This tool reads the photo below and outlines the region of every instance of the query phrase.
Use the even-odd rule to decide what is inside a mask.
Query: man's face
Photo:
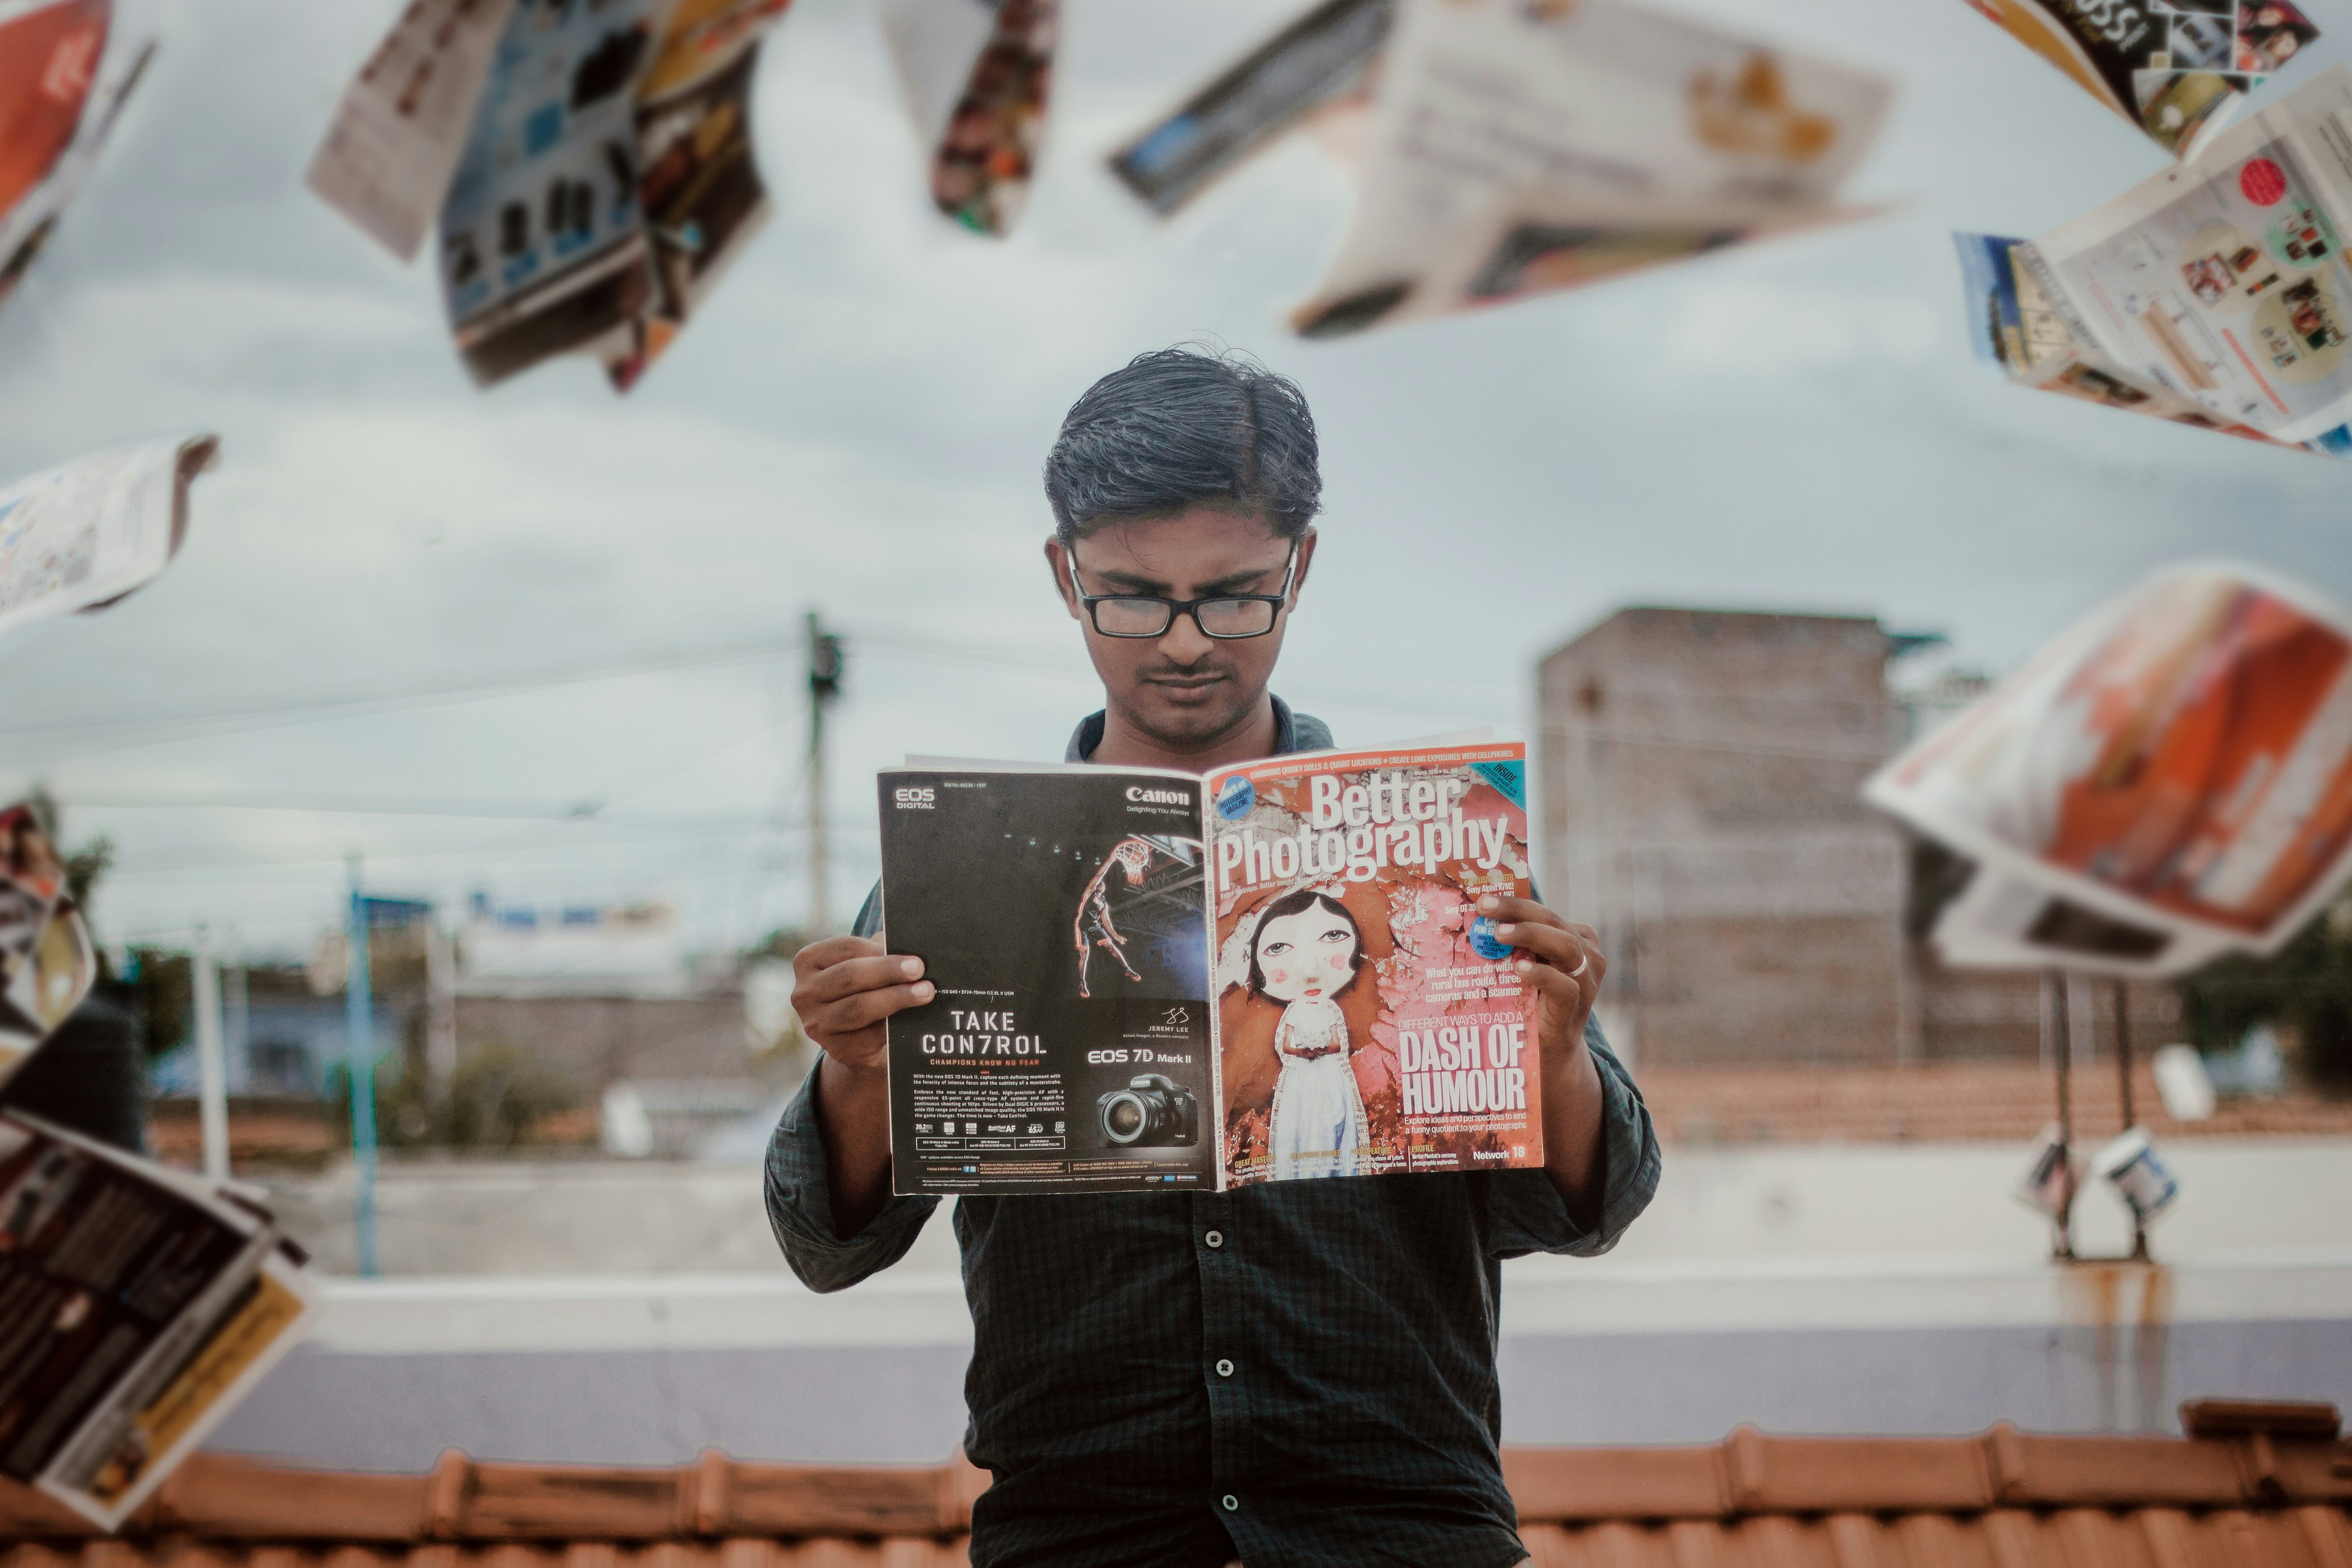
[[[1071,592],[1070,568],[1074,556],[1077,582],[1087,594],[1142,594],[1187,601],[1232,594],[1270,594],[1280,591],[1293,544],[1258,515],[1200,507],[1171,516],[1109,525],[1080,539],[1066,556],[1056,540],[1045,548],[1066,608],[1079,622],[1109,703],[1128,723],[1162,747],[1177,750],[1204,747],[1254,718],[1282,646],[1290,603],[1281,607],[1271,632],[1247,639],[1210,639],[1189,615],[1177,615],[1157,639],[1102,636]],[[1292,602],[1305,580],[1315,540],[1312,532],[1298,540]]]

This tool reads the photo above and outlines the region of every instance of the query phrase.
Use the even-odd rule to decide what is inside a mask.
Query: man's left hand
[[[1603,1178],[1601,1136],[1602,1093],[1596,1065],[1584,1043],[1584,1030],[1607,968],[1594,929],[1566,921],[1551,909],[1530,900],[1487,894],[1477,902],[1476,912],[1494,922],[1496,938],[1518,949],[1515,967],[1534,995],[1547,1171],[1574,1213],[1589,1224]]]
[[[1589,925],[1570,924],[1552,910],[1530,900],[1491,895],[1479,899],[1477,911],[1494,922],[1496,938],[1518,949],[1517,969],[1538,997],[1537,1026],[1543,1062],[1549,1067],[1555,1054],[1572,1055],[1581,1050],[1583,1031],[1607,969],[1595,930]]]

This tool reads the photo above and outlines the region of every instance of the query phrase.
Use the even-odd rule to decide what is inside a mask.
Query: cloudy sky
[[[68,840],[110,835],[121,862],[96,911],[107,939],[175,939],[210,919],[252,953],[299,952],[333,915],[349,852],[381,892],[545,903],[667,896],[706,943],[742,942],[803,914],[801,618],[818,608],[852,641],[831,784],[844,905],[873,874],[871,771],[908,751],[1049,758],[1096,695],[1036,558],[1049,522],[1034,476],[1063,409],[1094,377],[1142,349],[1206,335],[1255,351],[1306,386],[1324,433],[1327,539],[1276,688],[1357,740],[1488,722],[1524,734],[1537,656],[1627,601],[1848,612],[1950,634],[1962,658],[1995,669],[2156,564],[2225,552],[2352,592],[2352,470],[2002,388],[1970,360],[1948,231],[2042,232],[2163,167],[2162,154],[1956,0],[1681,0],[1684,10],[1894,74],[1903,96],[1853,193],[1897,203],[1890,217],[1484,315],[1318,345],[1290,339],[1280,319],[1318,277],[1348,208],[1346,175],[1304,141],[1283,146],[1161,227],[1102,172],[1102,154],[1181,90],[1300,6],[1289,0],[1067,0],[1052,134],[1032,212],[1009,243],[964,235],[932,216],[868,0],[800,0],[767,46],[755,112],[775,215],[686,338],[625,401],[586,361],[553,363],[486,394],[470,387],[448,346],[430,271],[394,263],[302,189],[299,176],[345,79],[393,15],[395,0],[157,0],[163,53],[58,241],[0,317],[0,476],[136,439],[217,431],[225,462],[198,486],[190,544],[164,579],[114,611],[20,631],[0,651],[0,790],[43,779],[68,805]],[[1423,653],[1367,663],[1352,630],[1370,621]],[[2284,78],[2290,88],[2340,57],[2329,38]],[[2314,0],[2319,24],[2352,38],[2352,12]]]

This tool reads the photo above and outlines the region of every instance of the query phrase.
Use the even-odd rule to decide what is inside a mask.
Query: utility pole
[[[193,965],[194,1030],[199,1070],[199,1106],[203,1171],[208,1180],[226,1181],[229,1172],[226,1078],[221,992],[217,960],[211,926],[199,925],[197,947]]]
[[[229,957],[223,973],[225,1045],[228,1056],[241,1063],[240,1072],[247,1092],[251,1092],[251,1040],[248,974],[247,966],[236,952],[236,930],[232,926],[228,933]]]
[[[427,998],[428,1009],[425,1061],[431,1099],[436,1109],[446,1103],[452,1088],[457,1060],[454,964],[454,938],[442,929],[436,915],[427,916],[425,932]]]
[[[833,930],[828,885],[828,851],[825,822],[826,774],[824,766],[824,732],[825,708],[839,697],[843,669],[843,649],[839,635],[823,631],[817,612],[811,610],[807,615],[810,735],[807,794],[807,862],[810,876],[809,927],[812,937],[826,936]]]
[[[361,856],[354,851],[347,858],[349,887],[349,960],[346,981],[346,1056],[351,1101],[352,1143],[355,1174],[354,1220],[358,1268],[362,1278],[379,1275],[376,1228],[375,1181],[377,1162],[369,937],[369,912],[361,882]]]

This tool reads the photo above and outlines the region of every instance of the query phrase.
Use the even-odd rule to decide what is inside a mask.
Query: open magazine
[[[1538,1043],[1528,1026],[1532,998],[1475,901],[1486,894],[1528,894],[1523,746],[1441,744],[1289,756],[1204,775],[1105,767],[916,763],[880,774],[884,909],[889,950],[921,956],[937,997],[888,1020],[894,1190],[902,1193],[1223,1189],[1267,1180],[1530,1166],[1543,1163]]]
[[[1328,336],[1557,289],[1771,235],[1855,217],[1835,196],[1869,149],[1892,98],[1892,85],[1877,76],[1790,51],[1628,0],[1582,0],[1575,5],[1528,5],[1517,0],[1402,0],[1381,68],[1372,132],[1351,219],[1325,280],[1292,317],[1302,334]]]
[[[97,977],[96,953],[85,925],[68,893],[65,866],[28,806],[19,804],[0,811],[0,1083],[5,1083],[43,1041],[86,998]]]
[[[106,608],[161,574],[182,546],[189,521],[188,491],[194,477],[213,465],[218,438],[205,434],[177,442],[159,442],[79,459],[0,489],[0,634],[47,616]]]
[[[2352,72],[2337,67],[2216,140],[2198,163],[2157,175],[2095,211],[2026,244],[1962,235],[1963,263],[1986,320],[1979,340],[2010,334],[2005,311],[2034,322],[2010,372],[2031,383],[2179,421],[2336,455],[2352,455],[2351,271],[2344,257],[2344,236],[2352,219]]]
[[[2071,628],[1964,713],[1891,761],[1864,785],[1864,798],[1960,857],[1965,873],[1953,878],[1932,935],[1947,962],[1964,967],[2070,968],[2142,976],[2180,975],[2228,951],[2272,952],[2291,938],[2352,875],[2352,613],[2256,569],[2214,564],[2165,571]]]
[[[1970,4],[2184,162],[2195,158],[2225,125],[2249,89],[2283,67],[2318,36],[2316,27],[2292,0],[1971,0]]]
[[[299,1257],[265,1215],[195,1180],[23,1114],[0,1112],[0,1474],[39,1489],[104,1527],[116,1528],[302,1335],[318,1308]]]

